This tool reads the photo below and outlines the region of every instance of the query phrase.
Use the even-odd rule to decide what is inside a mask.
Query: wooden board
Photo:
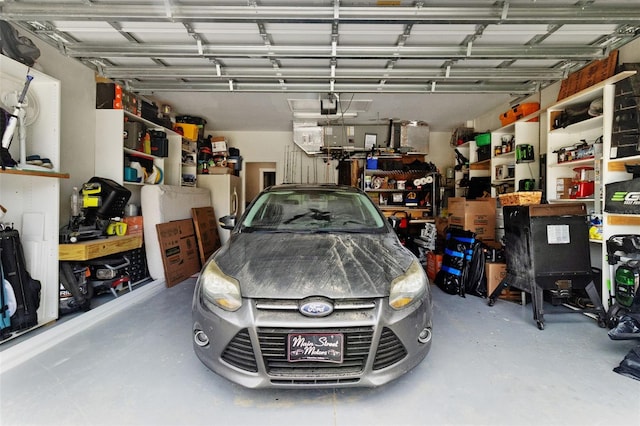
[[[201,264],[204,265],[206,261],[221,245],[221,241],[219,237],[216,220],[213,207],[201,207],[197,208],[192,208],[192,214],[198,246]]]
[[[59,261],[75,261],[88,260],[126,251],[142,247],[142,243],[143,239],[142,235],[126,235],[124,236],[111,236],[107,238],[90,240],[71,244],[59,244]]]
[[[609,214],[607,217],[607,225],[615,225],[640,226],[640,216],[634,215],[621,215]]]
[[[618,51],[614,49],[607,58],[600,60],[593,61],[586,66],[575,72],[570,74],[567,78],[562,81],[557,100],[559,101],[583,90],[614,75],[617,64],[618,55]]]

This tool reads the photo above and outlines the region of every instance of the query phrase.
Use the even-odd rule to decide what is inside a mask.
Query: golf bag
[[[15,295],[12,286],[8,281],[4,279],[4,274],[2,269],[2,265],[0,262],[0,340],[3,340],[11,335],[11,317],[15,311],[16,307]]]
[[[10,283],[14,293],[16,302],[16,311],[11,317],[11,330],[16,331],[25,330],[38,324],[37,311],[40,305],[40,299],[41,285],[40,281],[33,279],[27,270],[26,265],[23,248],[18,231],[5,226],[0,232],[0,258],[5,279]]]

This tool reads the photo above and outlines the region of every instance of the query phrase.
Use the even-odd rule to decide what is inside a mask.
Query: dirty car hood
[[[228,244],[218,251],[214,259],[223,272],[239,281],[243,297],[260,298],[298,299],[318,295],[334,299],[388,296],[390,282],[405,271],[410,265],[414,257],[398,240],[394,234],[367,234],[343,233],[339,234],[257,233],[240,233],[232,236]]]

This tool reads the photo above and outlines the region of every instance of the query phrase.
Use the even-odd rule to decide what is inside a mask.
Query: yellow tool
[[[102,201],[100,196],[101,190],[101,184],[93,182],[89,182],[84,184],[82,188],[83,202],[83,208],[93,207],[97,207],[101,206]]]

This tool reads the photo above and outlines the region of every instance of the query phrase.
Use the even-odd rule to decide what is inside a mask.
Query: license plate
[[[319,362],[342,363],[343,359],[343,334],[339,333],[293,333],[288,335],[287,358],[289,362],[297,362],[306,361]]]

